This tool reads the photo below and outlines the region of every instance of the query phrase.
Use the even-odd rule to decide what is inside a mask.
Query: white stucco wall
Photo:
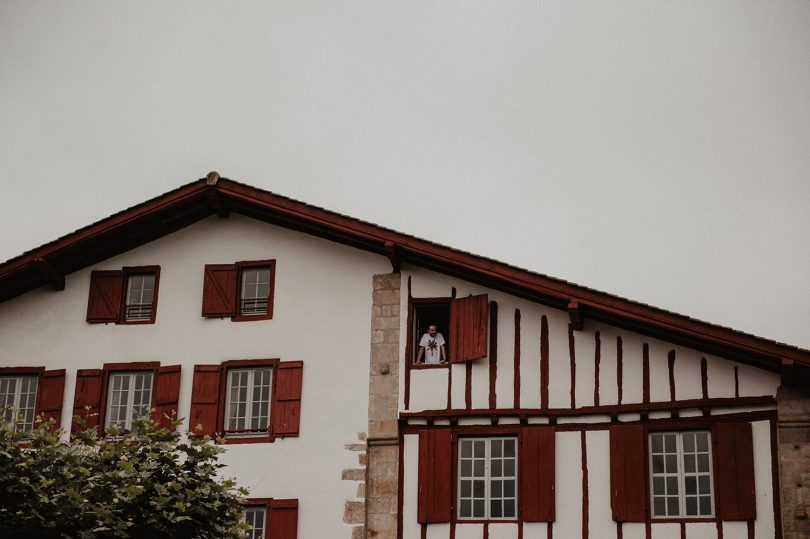
[[[57,292],[41,288],[0,305],[0,366],[41,366],[67,369],[63,428],[69,428],[77,369],[98,368],[109,362],[160,361],[162,365],[182,364],[179,415],[188,417],[194,364],[214,364],[233,359],[275,358],[304,361],[300,436],[265,444],[228,445],[222,460],[229,465],[222,474],[234,477],[256,497],[299,498],[299,538],[334,537],[336,526],[342,527],[343,501],[355,497],[357,484],[340,480],[343,468],[357,468],[357,454],[344,450],[344,444],[356,441],[356,434],[367,430],[372,275],[391,271],[386,258],[236,215],[224,220],[209,218],[171,235],[67,276],[65,291]],[[235,323],[227,319],[202,319],[201,310],[204,264],[262,259],[277,259],[273,320]],[[86,324],[85,319],[91,270],[155,264],[161,267],[156,323],[152,325]]]

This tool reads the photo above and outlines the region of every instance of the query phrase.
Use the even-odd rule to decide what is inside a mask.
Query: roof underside
[[[64,287],[64,276],[159,238],[214,214],[224,217],[232,212],[389,257],[395,269],[402,263],[412,264],[495,289],[571,313],[572,322],[588,319],[613,325],[684,346],[770,370],[776,370],[796,363],[810,366],[810,351],[754,336],[625,299],[417,238],[210,174],[208,179],[201,179],[116,214],[0,264],[0,303],[48,284],[58,291]]]

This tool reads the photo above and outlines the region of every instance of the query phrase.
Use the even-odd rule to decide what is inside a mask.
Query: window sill
[[[272,443],[276,440],[275,436],[268,435],[264,436],[233,436],[228,437],[226,436],[224,440],[224,444],[242,444],[265,443]]]
[[[428,369],[447,368],[450,362],[443,362],[436,364],[416,363],[412,363],[410,366],[411,369]]]

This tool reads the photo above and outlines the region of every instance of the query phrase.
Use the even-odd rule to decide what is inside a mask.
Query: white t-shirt
[[[424,347],[424,362],[427,364],[436,364],[440,363],[442,358],[440,348],[446,343],[441,333],[436,332],[435,337],[431,337],[429,333],[425,333],[422,337],[419,344],[420,347]]]

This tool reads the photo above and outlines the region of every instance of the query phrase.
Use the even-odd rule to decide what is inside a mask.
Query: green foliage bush
[[[219,444],[207,437],[198,437],[184,442],[177,431],[163,428],[149,420],[140,420],[132,433],[110,428],[106,437],[99,437],[94,429],[74,435],[69,443],[60,439],[61,432],[53,432],[52,422],[40,422],[32,432],[18,433],[0,419],[0,537],[34,539],[44,538],[85,539],[129,538],[172,539],[244,538],[241,503],[246,492],[236,488],[234,480],[220,478],[217,471],[225,465],[218,462],[218,456],[223,450]]]

